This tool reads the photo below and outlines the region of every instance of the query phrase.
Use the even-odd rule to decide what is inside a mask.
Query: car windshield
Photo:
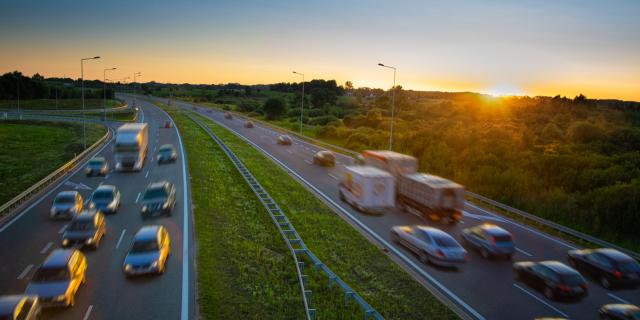
[[[56,198],[55,201],[56,204],[73,204],[75,201],[75,197],[71,195],[61,195]]]
[[[100,166],[104,163],[103,162],[102,160],[97,160],[93,159],[95,160],[90,160],[89,163],[90,166]]]
[[[147,240],[143,241],[135,241],[130,252],[133,253],[141,253],[146,252],[157,251],[158,249],[157,241],[153,240]]]
[[[623,273],[638,272],[640,272],[640,265],[638,262],[634,261],[623,261],[625,262],[620,262],[618,265],[619,270]]]
[[[161,149],[160,148],[159,153],[166,154],[170,154],[172,151],[172,149],[168,148],[164,148],[166,149]]]
[[[93,225],[92,221],[74,221],[69,227],[70,232],[71,231],[89,231],[93,229]]]
[[[103,191],[98,191],[94,192],[92,198],[95,200],[99,200],[104,201],[111,200],[113,199],[113,195],[111,191],[105,190]]]
[[[440,236],[435,236],[434,238],[434,242],[435,242],[437,246],[444,248],[452,248],[459,247],[458,243],[453,239],[448,237]]]
[[[508,243],[512,242],[511,236],[507,235],[496,235],[492,237],[494,238],[496,243]]]
[[[40,268],[35,274],[32,281],[41,282],[63,281],[69,279],[68,270],[65,268]]]
[[[155,188],[151,189],[148,189],[146,190],[144,195],[144,199],[167,198],[166,197],[167,195],[164,189],[165,188]]]
[[[563,275],[561,276],[562,280],[563,283],[572,286],[578,286],[584,283],[585,281],[582,277],[582,276],[575,274],[566,274],[568,275]]]

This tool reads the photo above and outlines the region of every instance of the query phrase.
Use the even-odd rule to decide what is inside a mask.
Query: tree
[[[286,104],[285,100],[280,97],[269,98],[269,99],[265,101],[263,108],[264,112],[268,120],[274,120],[279,118],[286,113],[287,104]]]
[[[354,89],[353,84],[351,81],[346,81],[345,84],[345,89],[348,91],[350,91]]]
[[[320,108],[325,106],[326,104],[331,105],[335,105],[337,101],[337,96],[335,91],[329,89],[323,88],[315,88],[310,91],[312,105],[316,108]]]

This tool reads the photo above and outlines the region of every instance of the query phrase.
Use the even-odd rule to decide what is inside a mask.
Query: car
[[[231,113],[229,112],[225,112],[224,114],[224,118],[228,119],[232,119],[233,117]]]
[[[170,254],[170,238],[167,229],[161,225],[150,225],[143,227],[136,232],[131,247],[124,260],[123,265],[123,270],[126,276],[131,276],[154,273],[160,274],[164,273],[166,266],[166,262]]]
[[[83,198],[79,192],[75,191],[61,191],[56,197],[53,202],[52,206],[50,210],[50,217],[53,219],[70,219],[77,214],[83,210],[84,206],[84,202]]]
[[[72,246],[85,246],[93,249],[97,249],[101,240],[106,235],[106,225],[104,216],[100,211],[96,210],[89,211],[85,210],[73,218],[72,222],[68,226],[63,233],[62,246],[66,248]]]
[[[92,194],[90,199],[89,206],[98,210],[104,213],[116,213],[120,207],[121,201],[120,203],[121,196],[119,191],[116,186],[112,185],[99,185]]]
[[[144,218],[158,214],[162,214],[171,215],[173,209],[176,201],[176,191],[175,187],[171,182],[165,181],[159,181],[161,182],[150,183],[147,187],[142,198],[142,204],[141,211],[143,218]]]
[[[392,241],[404,246],[415,253],[422,263],[431,263],[443,267],[458,267],[467,262],[468,259],[466,250],[452,237],[448,234],[438,229],[426,226],[393,226],[391,232],[391,237]]]
[[[165,121],[163,127],[164,128],[171,128],[173,127],[173,123],[170,121]]]
[[[177,152],[173,145],[169,144],[165,144],[159,147],[158,151],[157,160],[159,164],[173,162],[177,160]]]
[[[277,143],[280,145],[290,145],[292,144],[292,140],[290,136],[286,135],[280,135],[277,140]]]
[[[326,150],[321,150],[316,153],[313,157],[313,163],[320,166],[331,167],[335,166],[335,162],[336,158],[334,153],[330,151]]]
[[[47,257],[43,263],[36,271],[32,277],[25,291],[26,295],[38,295],[42,307],[72,307],[75,303],[75,296],[81,285],[86,282],[86,273],[87,265],[86,258],[83,253],[76,249],[54,249]]]
[[[41,310],[39,299],[37,296],[21,295],[7,295],[3,296],[0,296],[0,319],[5,320],[35,320],[40,318]]]
[[[640,308],[637,306],[629,304],[606,304],[599,309],[599,315],[600,319],[605,320],[640,320]]]
[[[364,164],[365,166],[365,159],[363,155],[359,154],[352,160],[352,165],[358,166],[357,165],[363,166]]]
[[[88,161],[88,163],[85,169],[85,174],[88,176],[98,175],[99,176],[105,176],[108,174],[109,170],[109,165],[107,160],[103,157],[94,157]]]
[[[525,261],[513,263],[514,278],[538,290],[541,290],[548,299],[556,300],[562,298],[582,298],[588,295],[588,289],[586,281],[578,271],[558,261],[546,261],[538,262]]]
[[[244,125],[245,128],[253,128],[254,126],[254,125],[253,121],[246,121]]]
[[[640,264],[633,258],[615,249],[604,248],[596,249],[572,250],[568,252],[568,261],[571,266],[588,276],[597,280],[603,288],[610,289],[615,286],[627,285],[628,286],[640,286]]]
[[[485,259],[492,257],[504,257],[511,259],[515,252],[516,251],[512,235],[506,230],[496,225],[488,223],[485,223],[480,225],[464,229],[461,234],[462,238],[467,245],[479,251]]]

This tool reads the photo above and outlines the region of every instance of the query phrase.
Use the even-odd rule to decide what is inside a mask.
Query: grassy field
[[[242,160],[287,214],[309,248],[327,265],[388,319],[418,319],[427,316],[436,319],[452,319],[457,317],[451,311],[437,301],[430,293],[372,244],[293,178],[257,151],[226,130],[206,120],[210,127]],[[212,260],[218,260],[217,254],[204,244],[211,241],[210,237],[224,232],[218,228],[231,229],[235,232],[243,230],[246,226],[217,225],[210,215],[215,211],[201,205],[217,205],[221,212],[230,211],[234,206],[216,203],[230,198],[228,194],[239,195],[236,184],[244,185],[239,189],[250,190],[236,172],[228,168],[222,169],[218,159],[222,154],[220,150],[213,152],[221,155],[215,157],[209,156],[207,160],[209,168],[194,167],[194,153],[206,153],[209,148],[203,147],[207,140],[197,136],[185,137],[189,154],[190,170],[193,175],[192,186],[196,210],[196,226],[198,234],[199,250],[199,272],[217,273],[210,281],[220,276],[219,272],[211,271]],[[313,291],[312,305],[318,309],[318,317],[324,319],[344,319],[359,318],[363,315],[353,304],[348,308],[343,308],[343,297],[337,289],[330,290],[326,288],[326,278],[320,274],[309,271],[311,275],[310,283]],[[278,236],[266,212],[253,206],[245,209],[243,216],[251,215],[250,222],[259,219],[263,228],[271,229],[271,237],[284,250],[284,243]],[[216,303],[211,298],[225,293],[216,293],[223,288],[214,288],[207,282],[203,282],[205,275],[200,274],[199,287],[201,299],[223,308],[224,303]],[[224,177],[220,175],[198,176],[206,170],[218,170],[238,178],[235,183],[221,181]],[[170,110],[181,130],[185,132],[194,125],[183,122],[184,116]],[[222,188],[198,190],[199,181],[207,179],[209,184],[221,184]],[[284,282],[275,278],[266,278],[254,284],[261,286]],[[260,205],[251,192],[242,203]],[[281,251],[286,263],[293,264],[289,254]],[[223,243],[228,247],[234,245],[230,240]],[[201,304],[201,309],[216,308]],[[230,262],[234,259],[226,259],[225,266]],[[207,217],[198,216],[202,211]]]
[[[27,110],[56,110],[56,103],[55,99],[40,99],[38,100],[20,100],[20,108]],[[82,104],[81,99],[58,99],[58,110],[69,110],[82,109]],[[103,108],[103,99],[85,99],[85,109],[98,109]],[[2,100],[0,103],[0,110],[17,110],[17,100]],[[107,108],[111,108],[120,106],[121,102],[117,100],[107,100]]]
[[[77,124],[41,122],[0,122],[0,145],[2,149],[0,157],[0,203],[4,203],[61,166],[83,150],[82,145],[82,126]],[[87,124],[87,144],[91,145],[105,134],[105,128],[99,125]]]

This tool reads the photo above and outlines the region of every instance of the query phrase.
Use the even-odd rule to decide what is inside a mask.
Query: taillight
[[[559,286],[558,284],[558,289],[562,290],[560,291],[564,291],[566,292],[570,291],[570,287],[568,285],[560,284]]]
[[[496,245],[497,242],[495,237],[491,237],[492,244],[495,245]]]
[[[588,284],[584,283],[580,285],[581,288],[585,290],[587,290],[587,285]]]
[[[620,279],[622,277],[622,273],[618,270],[615,270],[614,272],[614,276],[618,279]]]
[[[443,256],[444,258],[444,254],[443,251],[439,250],[437,250],[436,253],[437,256],[442,258]]]

